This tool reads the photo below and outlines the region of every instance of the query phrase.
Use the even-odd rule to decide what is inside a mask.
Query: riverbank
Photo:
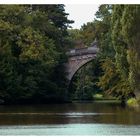
[[[73,100],[72,103],[108,103],[121,104],[121,100],[107,99],[99,99],[97,100]]]

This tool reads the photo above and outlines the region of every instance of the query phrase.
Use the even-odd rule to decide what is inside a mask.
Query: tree
[[[121,32],[122,32],[124,42],[126,43],[128,47],[127,50],[127,59],[129,66],[128,79],[133,90],[138,90],[140,91],[139,81],[140,77],[140,70],[139,72],[140,66],[140,45],[139,47],[140,41],[139,42],[140,34],[140,26],[139,28],[140,18],[139,16],[140,12],[140,6],[138,5],[125,5],[125,6],[122,17],[121,21],[122,27],[123,27]]]
[[[64,83],[65,79],[65,73],[62,64],[66,61],[65,50],[65,44],[68,44],[66,39],[68,35],[67,28],[72,21],[68,20],[67,17],[68,14],[64,12],[64,5],[0,5],[1,12],[0,17],[0,32],[1,30],[0,39],[0,65],[1,63],[0,72],[0,98],[6,102],[4,103],[11,103],[34,102],[45,102],[49,101],[51,96],[51,102],[58,97],[59,99],[65,96],[66,87]],[[60,76],[56,79],[56,75]]]

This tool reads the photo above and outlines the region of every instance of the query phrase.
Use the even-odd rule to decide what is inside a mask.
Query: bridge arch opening
[[[85,63],[79,67],[78,68],[74,73],[69,81],[68,86],[68,92],[70,89],[70,87],[73,81],[75,76],[81,68],[85,67],[85,66],[94,61],[94,59],[91,60]]]
[[[94,87],[96,86],[95,75],[96,75],[95,72],[96,70],[96,73],[101,74],[100,70],[98,73],[98,69],[100,68],[99,65],[99,63],[97,67],[96,63],[98,63],[98,61],[99,60],[93,59],[84,64],[80,67],[77,70],[74,74],[69,82],[68,89],[68,93],[71,98],[71,100],[85,101],[89,100],[93,100],[93,96],[96,94],[97,90],[101,93],[98,87]],[[89,86],[88,84],[88,79],[90,84]]]

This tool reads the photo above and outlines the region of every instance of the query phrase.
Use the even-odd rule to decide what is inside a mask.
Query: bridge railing
[[[73,49],[69,50],[66,54],[69,56],[83,55],[90,54],[96,54],[99,50],[99,48],[95,47],[90,47],[86,48],[81,48]]]

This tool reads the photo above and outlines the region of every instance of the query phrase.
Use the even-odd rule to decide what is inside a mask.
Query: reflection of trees
[[[129,108],[123,108],[119,105],[114,103],[113,105],[109,103],[72,103],[68,104],[56,104],[44,105],[26,106],[22,106],[4,107],[6,106],[0,107],[0,125],[36,125],[59,124],[71,124],[76,123],[80,124],[84,123],[95,124],[93,123],[114,124],[140,124],[140,112],[136,112],[128,109]],[[18,109],[21,108],[20,110]]]

